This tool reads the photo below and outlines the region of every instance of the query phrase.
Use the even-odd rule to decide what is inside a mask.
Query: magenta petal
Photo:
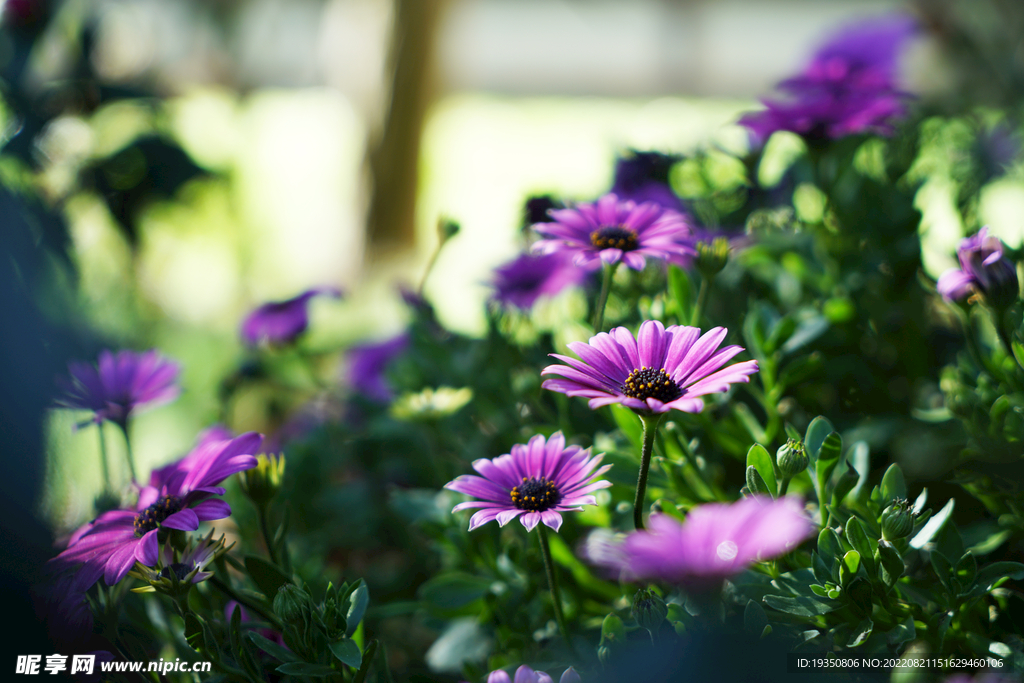
[[[158,535],[157,530],[153,530],[144,535],[136,547],[135,554],[135,559],[147,566],[154,566],[157,562],[159,556]]]
[[[559,530],[563,520],[561,515],[557,512],[550,510],[548,510],[540,513],[541,521],[556,532]],[[524,525],[525,523],[525,516],[524,518]]]
[[[107,585],[113,585],[121,581],[135,563],[135,559],[136,543],[129,543],[117,549],[111,554],[104,567],[104,580]]]
[[[221,499],[203,501],[190,508],[195,514],[199,521],[208,521],[224,519],[230,516],[231,512],[231,508],[229,504]]]
[[[186,508],[169,516],[161,522],[161,526],[186,531],[193,531],[199,528],[199,519],[196,513],[192,509]]]

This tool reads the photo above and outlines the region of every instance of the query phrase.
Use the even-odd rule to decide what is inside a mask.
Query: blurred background
[[[471,336],[483,334],[490,271],[519,252],[524,199],[546,193],[567,200],[590,200],[611,185],[616,155],[632,150],[740,155],[748,149],[747,133],[734,122],[782,79],[798,70],[824,37],[846,22],[899,10],[916,13],[925,30],[904,57],[905,89],[953,114],[975,107],[1005,107],[1020,113],[1024,12],[1012,2],[827,0],[7,0],[0,39],[0,239],[4,253],[3,415],[5,573],[15,582],[50,550],[48,524],[67,529],[87,516],[97,486],[95,434],[74,429],[76,414],[47,411],[69,357],[92,361],[101,347],[158,348],[185,366],[181,399],[134,421],[134,443],[143,470],[186,451],[199,430],[222,418],[219,385],[246,357],[237,331],[244,314],[264,301],[289,298],[312,286],[339,285],[346,298],[314,300],[312,334],[303,342],[310,353],[392,336],[408,322],[398,286],[416,287],[438,245],[437,221],[447,216],[463,228],[443,251],[422,290],[445,327]],[[964,143],[954,123],[938,127],[923,145],[931,173],[918,191],[925,267],[934,278],[951,264],[963,227],[955,205],[957,156]],[[1024,176],[1015,165],[983,188],[977,212],[1013,248],[1024,234]],[[269,419],[256,399],[236,402],[232,424],[258,429]],[[777,146],[780,169],[789,155],[784,138]]]

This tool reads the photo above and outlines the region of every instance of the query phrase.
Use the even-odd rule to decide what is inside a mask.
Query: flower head
[[[546,254],[558,252],[572,254],[575,266],[594,271],[603,263],[612,264],[622,262],[636,271],[645,267],[647,257],[671,261],[693,254],[693,249],[682,243],[691,230],[684,216],[652,202],[640,204],[628,200],[624,201],[614,194],[606,194],[593,204],[579,204],[570,209],[554,210],[549,213],[555,222],[534,224],[534,230],[545,238],[534,244],[533,251]]]
[[[388,365],[408,348],[411,339],[406,332],[397,336],[379,343],[362,345],[351,348],[348,352],[348,378],[351,385],[363,395],[380,403],[387,403],[393,399],[394,394],[384,375]]]
[[[526,665],[521,665],[516,671],[513,680],[505,670],[492,671],[488,676],[486,683],[553,683],[551,676],[544,671],[536,671]],[[559,683],[580,683],[580,675],[570,666],[561,676]]]
[[[611,482],[593,480],[611,468],[607,465],[595,470],[604,456],[591,457],[590,449],[582,449],[578,446],[565,446],[565,440],[559,431],[546,440],[542,435],[536,435],[526,444],[515,444],[509,453],[490,460],[478,459],[471,464],[481,476],[461,475],[444,487],[482,500],[459,503],[452,512],[480,507],[470,520],[470,531],[496,518],[501,527],[522,514],[521,522],[530,532],[540,521],[557,532],[562,522],[561,513],[596,504],[593,491],[611,486]]]
[[[257,461],[253,454],[258,450],[263,437],[253,432],[228,440],[210,440],[202,443],[183,459],[151,473],[149,484],[141,488],[135,508],[131,510],[116,510],[104,513],[72,534],[67,548],[50,562],[56,570],[72,569],[80,565],[78,582],[88,588],[102,575],[109,586],[121,581],[136,562],[149,567],[154,566],[159,558],[159,532],[170,529],[196,531],[201,521],[223,519],[230,515],[230,506],[219,497],[226,492],[219,484],[230,475],[256,466]]]
[[[61,381],[67,393],[58,403],[67,408],[90,410],[94,413],[93,420],[98,423],[108,420],[124,426],[130,414],[143,407],[150,407],[171,401],[179,395],[180,389],[176,383],[181,368],[178,364],[163,357],[155,349],[140,353],[124,349],[115,354],[105,349],[100,354],[97,365],[75,362],[69,364],[70,380]]]
[[[812,533],[814,527],[797,498],[785,497],[775,500],[765,496],[754,496],[729,504],[715,503],[702,505],[691,509],[683,523],[664,513],[650,516],[649,529],[630,533],[610,549],[606,540],[600,546],[601,552],[587,557],[592,563],[612,569],[628,580],[659,580],[691,588],[708,587],[742,571],[753,562],[769,559],[788,551]]]
[[[703,409],[702,395],[726,391],[732,383],[749,381],[749,376],[759,369],[756,361],[745,361],[722,368],[728,361],[744,349],[738,346],[730,346],[717,350],[727,333],[725,328],[714,328],[701,336],[698,328],[686,326],[664,327],[660,321],[650,320],[643,323],[636,338],[624,326],[592,337],[588,343],[574,342],[568,345],[582,360],[551,354],[568,365],[549,365],[541,374],[558,376],[545,380],[542,387],[569,395],[587,397],[592,409],[618,402],[642,414],[665,413],[672,409],[695,413]]]
[[[846,28],[830,38],[817,52],[803,73],[779,84],[779,89],[788,95],[788,99],[763,101],[767,109],[743,116],[739,123],[748,128],[758,142],[762,143],[775,131],[786,130],[811,138],[834,139],[860,132],[892,134],[891,119],[904,115],[906,94],[896,88],[897,59],[904,44],[917,31],[917,23],[905,14],[871,19]]]
[[[491,299],[506,306],[513,306],[522,310],[529,310],[541,296],[554,296],[567,287],[580,284],[586,280],[588,272],[574,265],[570,256],[561,252],[540,255],[522,254],[512,261],[495,269],[491,285],[495,289]]]
[[[213,530],[206,537],[195,543],[191,539],[185,550],[179,553],[166,545],[159,553],[159,568],[155,569],[137,563],[134,570],[128,574],[143,580],[151,585],[133,589],[134,592],[161,592],[171,595],[186,593],[192,584],[200,583],[211,577],[214,572],[204,571],[211,562],[229,550],[233,546],[225,545],[224,536],[213,541]]]
[[[243,322],[241,329],[242,338],[250,347],[265,343],[273,345],[283,345],[292,342],[307,329],[309,323],[308,310],[309,300],[318,295],[325,295],[337,298],[342,296],[340,289],[332,287],[320,287],[310,289],[293,298],[282,301],[265,303],[250,313]]]
[[[942,296],[949,300],[961,300],[974,291],[981,292],[994,306],[1003,307],[1016,301],[1019,295],[1019,285],[1016,268],[1004,255],[1005,246],[999,238],[988,234],[987,225],[975,235],[963,240],[957,250],[961,269],[952,269],[943,274],[937,282],[937,289]]]

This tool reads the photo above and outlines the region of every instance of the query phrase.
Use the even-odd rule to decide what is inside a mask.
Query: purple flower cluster
[[[701,396],[726,391],[733,382],[749,382],[749,376],[758,370],[757,360],[745,361],[722,368],[728,361],[744,349],[738,346],[719,347],[728,332],[723,328],[714,328],[701,336],[699,328],[684,326],[664,327],[660,321],[650,320],[643,323],[636,338],[624,326],[592,337],[588,343],[574,342],[568,346],[581,360],[555,354],[550,354],[567,365],[549,365],[541,374],[557,376],[544,381],[542,387],[569,395],[587,397],[592,410],[617,402],[641,414],[664,413],[672,409],[692,413],[700,412],[704,405]]]
[[[608,568],[626,580],[659,580],[693,589],[707,589],[721,583],[722,579],[739,573],[754,562],[772,558],[791,550],[813,532],[814,526],[797,499],[787,496],[774,501],[768,496],[753,496],[731,504],[712,503],[692,508],[683,523],[666,514],[651,515],[649,522],[650,529],[632,532],[620,541],[597,537],[585,550],[588,559],[594,564]]]
[[[305,331],[309,325],[308,306],[310,299],[321,294],[337,298],[342,296],[341,291],[334,287],[319,287],[310,289],[293,298],[282,301],[265,303],[250,313],[243,322],[240,334],[247,345],[256,346],[260,344],[283,345],[290,343]]]
[[[180,390],[176,382],[181,369],[178,364],[163,357],[154,349],[141,353],[123,349],[115,354],[104,349],[100,354],[97,365],[75,362],[69,364],[70,381],[65,380],[61,382],[66,394],[58,403],[63,407],[93,411],[93,421],[99,423],[108,420],[124,427],[132,413],[143,407],[150,407],[171,401],[178,396]]]
[[[1004,256],[1005,246],[999,238],[988,234],[987,225],[975,235],[963,240],[956,251],[961,269],[952,269],[944,273],[937,282],[937,289],[942,296],[948,300],[962,300],[974,292],[982,294],[995,307],[1004,307],[1013,303],[1019,298],[1019,282],[1015,265]]]
[[[394,393],[387,381],[385,374],[388,365],[408,348],[410,341],[409,335],[404,333],[385,341],[373,344],[368,344],[352,347],[348,352],[348,379],[351,386],[368,398],[381,403],[388,403],[393,399]]]
[[[905,115],[907,94],[898,89],[896,83],[897,60],[904,45],[917,31],[917,22],[907,15],[893,15],[872,19],[847,27],[832,37],[816,52],[808,66],[800,75],[782,82],[777,87],[788,97],[764,100],[765,110],[746,115],[739,122],[749,129],[757,143],[763,144],[772,133],[781,130],[790,131],[811,139],[835,139],[861,132],[892,134],[891,120]]]
[[[552,677],[544,671],[536,671],[526,665],[521,665],[516,671],[513,679],[505,670],[497,670],[489,673],[486,683],[553,683]],[[560,678],[558,683],[580,683],[582,677],[570,666],[565,670]]]

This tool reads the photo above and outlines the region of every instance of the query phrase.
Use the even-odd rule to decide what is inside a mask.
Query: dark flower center
[[[664,368],[660,369],[642,367],[632,371],[626,379],[623,385],[622,392],[628,397],[643,400],[654,398],[665,403],[675,400],[682,395],[682,391],[679,387],[669,376]]]
[[[166,496],[148,507],[137,515],[134,523],[135,535],[140,538],[149,532],[157,528],[166,518],[182,509],[182,500],[175,496]]]
[[[177,579],[179,581],[184,581],[187,576],[194,568],[193,566],[183,563],[173,563],[163,568],[160,572],[160,577],[169,579],[173,574]]]
[[[524,477],[522,484],[513,488],[511,492],[512,501],[516,508],[529,511],[541,512],[557,505],[561,497],[554,483],[543,477],[534,477],[528,478]]]
[[[636,232],[626,227],[625,226],[604,226],[593,232],[590,235],[592,245],[599,250],[614,248],[624,251],[632,251],[637,249],[639,245]]]

